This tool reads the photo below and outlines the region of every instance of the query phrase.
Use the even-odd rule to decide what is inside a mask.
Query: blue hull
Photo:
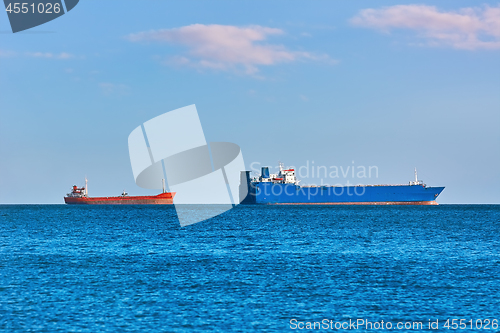
[[[240,186],[240,199],[242,204],[424,204],[437,205],[436,199],[445,187],[428,187],[424,185],[374,185],[352,186],[320,186],[314,187],[304,186],[300,186],[293,184],[279,184],[268,182],[250,182],[248,178],[242,176],[242,182]]]
[[[438,204],[434,201],[445,187],[427,187],[415,185],[357,186],[335,187],[330,186],[320,187],[304,187],[288,184],[259,183],[249,187],[249,193],[242,203],[259,204],[340,204],[344,203],[363,204],[388,204],[392,203],[397,204]]]

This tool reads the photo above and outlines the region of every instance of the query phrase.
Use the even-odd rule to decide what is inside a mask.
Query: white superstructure
[[[253,181],[256,182],[268,182],[286,184],[293,184],[298,185],[300,181],[296,179],[295,173],[295,169],[284,169],[283,163],[279,163],[279,172],[276,174],[269,174],[267,167],[263,168],[263,172],[259,177],[255,177]]]
[[[425,186],[424,182],[422,180],[418,180],[417,171],[416,167],[414,171],[415,179],[414,181],[410,181],[409,184],[410,185],[423,185]]]

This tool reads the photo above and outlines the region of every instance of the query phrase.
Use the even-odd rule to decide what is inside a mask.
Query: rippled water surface
[[[309,323],[326,319],[338,322],[358,319],[397,322],[439,320],[440,326],[449,318],[477,319],[481,318],[500,319],[500,205],[449,205],[413,207],[366,207],[240,206],[213,219],[183,228],[179,227],[173,207],[119,206],[72,206],[52,205],[0,206],[0,331],[81,332],[114,332],[291,331],[290,319]]]

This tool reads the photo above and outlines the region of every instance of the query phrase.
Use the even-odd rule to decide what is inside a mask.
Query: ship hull
[[[130,196],[108,197],[64,197],[65,204],[95,205],[158,205],[167,204],[165,205],[173,204],[173,198],[175,193],[166,192],[155,196]]]
[[[283,205],[440,205],[434,200],[430,201],[396,201],[374,202],[336,202],[314,203],[308,203],[310,202],[302,203],[270,203],[268,204]]]
[[[267,204],[290,205],[437,205],[436,199],[445,187],[428,187],[421,185],[380,185],[348,186],[299,186],[294,184],[258,183],[249,182],[246,192],[244,187],[239,191],[246,194],[241,204]]]

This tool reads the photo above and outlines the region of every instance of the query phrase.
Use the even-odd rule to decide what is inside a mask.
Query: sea
[[[173,206],[76,206],[54,205],[0,205],[0,332],[252,332],[335,331],[372,332],[376,331],[427,332],[500,332],[500,205],[377,206],[238,206],[223,214],[205,221],[181,228]]]

